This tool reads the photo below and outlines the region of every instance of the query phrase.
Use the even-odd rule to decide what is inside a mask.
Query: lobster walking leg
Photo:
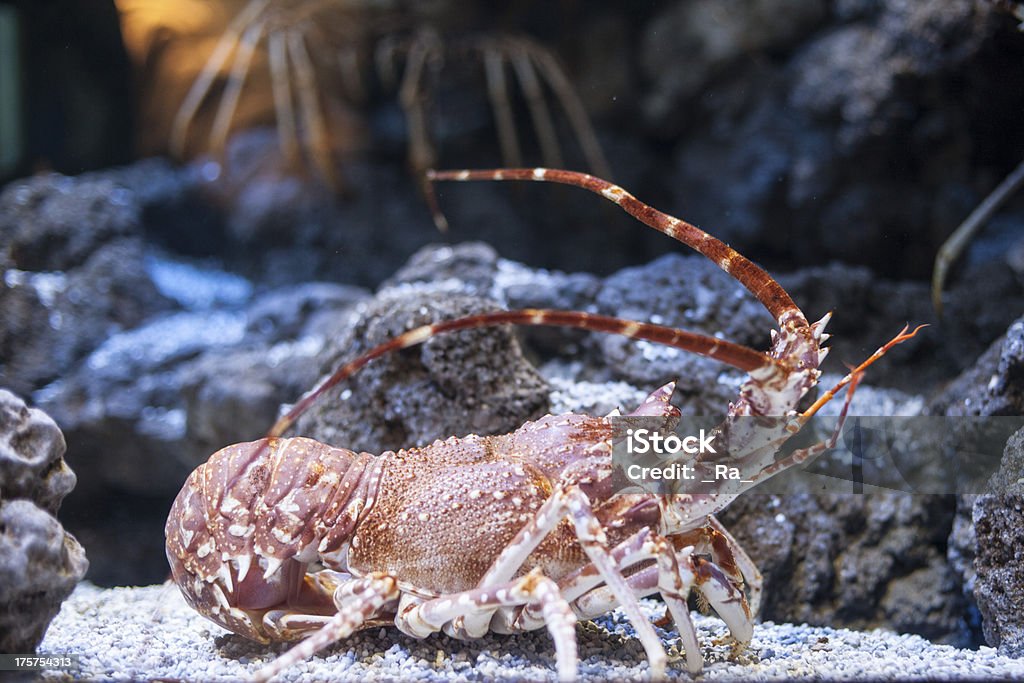
[[[346,638],[377,614],[389,603],[398,599],[399,591],[396,579],[388,574],[376,573],[366,577],[355,579],[340,586],[333,596],[337,611],[320,629],[256,673],[253,681],[266,681],[286,668],[306,659],[318,651],[341,639]]]
[[[684,651],[688,670],[693,674],[699,673],[703,666],[703,658],[687,603],[687,597],[692,586],[692,572],[683,573],[680,562],[672,551],[671,544],[660,539],[657,557],[657,587],[676,625]]]
[[[708,527],[715,532],[723,542],[714,549],[716,555],[713,560],[720,565],[724,565],[720,558],[724,553],[728,555],[729,563],[736,568],[745,585],[750,612],[754,616],[758,615],[763,591],[763,578],[755,563],[721,522],[713,515],[708,515]]]
[[[539,570],[533,570],[525,576],[505,584],[484,589],[480,588],[456,594],[442,596],[413,606],[400,612],[395,621],[396,626],[404,632],[415,637],[424,637],[443,629],[456,637],[462,635],[459,621],[471,616],[483,615],[489,617],[496,609],[532,605],[539,607],[555,645],[559,680],[573,680],[576,676],[577,648],[575,634],[576,617],[554,581],[542,575]]]
[[[654,559],[657,565],[643,569],[628,576],[627,583],[637,598],[660,591],[676,624],[685,651],[689,671],[696,673],[701,669],[702,661],[695,631],[686,602],[691,591],[697,590],[699,598],[708,601],[719,613],[737,643],[746,645],[752,636],[753,616],[746,603],[746,599],[734,580],[714,563],[694,556],[695,547],[689,544],[677,553],[673,541],[651,533],[645,528],[611,551],[620,571]],[[571,599],[577,614],[582,618],[589,618],[603,614],[622,603],[597,573],[593,565],[588,565],[561,582],[560,588],[567,599]],[[530,630],[537,621],[536,610],[528,606],[514,624],[521,630]]]
[[[606,548],[606,538],[600,523],[592,511],[589,499],[579,487],[556,490],[500,554],[479,584],[480,589],[488,589],[505,582],[520,568],[530,554],[561,521],[568,517],[574,527],[577,539],[604,582],[613,593],[632,624],[648,656],[653,677],[658,678],[664,673],[667,657],[658,637],[650,623],[642,613],[638,603],[612,556]],[[492,612],[471,615],[463,620],[463,630],[468,637],[480,637],[488,629]]]

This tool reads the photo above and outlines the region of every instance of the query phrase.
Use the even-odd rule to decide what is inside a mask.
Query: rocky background
[[[162,529],[171,500],[190,471],[224,444],[261,437],[279,412],[332,367],[398,332],[437,319],[497,308],[545,307],[584,310],[684,327],[763,347],[772,321],[742,289],[707,262],[629,219],[598,197],[553,186],[445,185],[438,190],[452,233],[438,236],[406,163],[404,122],[393,94],[383,92],[356,111],[368,134],[365,152],[345,157],[343,193],[269,163],[278,154],[272,128],[237,133],[222,164],[204,157],[180,165],[158,157],[107,169],[108,158],[70,157],[57,149],[30,147],[29,156],[68,172],[13,179],[0,191],[0,384],[45,410],[61,426],[80,482],[60,513],[91,559],[88,578],[102,585],[147,584],[166,579]],[[1024,415],[1024,195],[1015,198],[991,221],[953,271],[940,321],[930,306],[928,280],[937,246],[1024,156],[1024,39],[1010,4],[973,0],[677,0],[623,10],[618,3],[562,3],[552,15],[524,2],[508,16],[469,29],[526,31],[561,55],[591,116],[617,181],[650,203],[709,229],[770,269],[812,318],[835,309],[828,373],[866,356],[908,322],[933,324],[871,372],[858,409],[864,414]],[[963,646],[984,642],[1021,654],[1024,572],[1019,554],[1021,438],[1008,445],[999,486],[985,496],[747,496],[722,515],[767,576],[765,619],[862,628],[881,626]],[[678,401],[689,412],[721,411],[736,387],[736,375],[702,359],[616,338],[541,328],[468,332],[437,339],[369,366],[302,419],[300,431],[346,447],[377,452],[457,434],[503,432],[549,410],[604,411],[632,404],[667,379],[679,379]],[[501,159],[481,78],[471,73],[440,84],[432,125],[443,167],[492,166]],[[583,167],[566,121],[559,122],[570,166]],[[96,78],[96,92],[130,108],[132,99]],[[529,141],[529,113],[519,97],[512,107]],[[528,164],[540,162],[527,141]]]

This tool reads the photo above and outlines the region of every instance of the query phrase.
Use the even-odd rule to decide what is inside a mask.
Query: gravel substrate
[[[189,609],[173,585],[103,590],[84,583],[68,599],[49,630],[39,652],[79,655],[82,668],[73,678],[95,680],[173,679],[203,681],[233,681],[250,674],[286,648],[282,644],[269,649],[226,632]],[[1005,658],[989,647],[974,651],[933,644],[923,638],[883,631],[861,632],[770,623],[758,624],[750,647],[730,662],[722,621],[695,615],[706,664],[703,678],[710,680],[761,680],[806,677],[833,679],[934,679],[1024,678],[1024,661]],[[279,676],[275,681],[359,681],[374,680],[475,681],[495,679],[555,680],[554,653],[545,630],[517,636],[490,636],[466,643],[438,635],[418,641],[389,628],[361,633]],[[578,625],[582,680],[646,679],[647,666],[642,649],[619,611],[590,624]],[[690,680],[680,660],[670,664],[669,679]],[[677,656],[675,634],[659,631],[671,654]],[[644,601],[644,610],[653,618],[664,612],[656,601]],[[48,671],[43,677],[49,681],[72,678],[67,672]]]

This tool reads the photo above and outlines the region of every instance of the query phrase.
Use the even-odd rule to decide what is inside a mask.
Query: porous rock
[[[593,308],[595,299],[602,285],[602,279],[589,273],[567,273],[534,268],[500,257],[493,247],[480,241],[449,245],[429,245],[416,252],[405,265],[383,284],[383,288],[405,285],[428,285],[433,288],[491,298],[510,310],[541,308],[572,311]],[[529,347],[541,353],[570,353],[578,351],[580,342],[588,333],[565,328],[522,326],[517,332]]]
[[[114,332],[136,326],[148,315],[171,308],[172,303],[160,294],[146,270],[138,219],[139,210],[132,193],[109,179],[87,176],[73,178],[52,174],[10,184],[0,196],[0,236],[6,264],[0,290],[0,376],[7,387],[25,394],[60,376]]]
[[[960,418],[1024,415],[1024,319],[1020,319],[1010,325],[1005,334],[997,339],[969,366],[932,398],[927,407],[928,414]],[[992,508],[992,500],[973,492],[957,496],[957,512],[948,542],[947,556],[951,566],[958,573],[968,607],[967,616],[973,630],[982,634],[991,643],[989,632],[996,632],[992,617],[983,625],[980,612],[979,595],[987,590],[977,588],[977,555],[981,541],[977,536],[976,517],[979,510]],[[979,426],[976,421],[963,421],[964,428]],[[1003,455],[1005,459],[1011,452],[1012,439]],[[999,472],[1008,471],[1004,465]],[[989,423],[995,428],[999,423]],[[998,489],[1006,490],[1004,484]],[[995,606],[996,601],[988,600]]]
[[[837,263],[802,269],[793,273],[780,275],[778,280],[811,319],[835,311],[827,330],[832,334],[830,362],[842,361],[850,363],[866,357],[906,325],[929,324],[916,337],[891,350],[881,365],[869,374],[871,383],[894,387],[916,393],[933,394],[952,376],[969,368],[994,339],[1003,334],[1024,305],[1024,292],[1005,263],[988,261],[971,267],[948,287],[942,320],[937,320],[932,308],[928,285],[924,282],[879,277],[868,268]],[[963,388],[947,390],[948,399],[934,398],[930,400],[929,414],[941,414],[937,403],[948,403],[953,395],[977,386],[979,377],[973,376],[962,383]]]
[[[794,3],[783,0],[755,0],[751,2],[708,0],[670,3],[660,14],[652,18],[642,38],[640,60],[644,73],[653,81],[645,105],[647,116],[655,122],[674,117],[670,125],[680,127],[678,102],[697,95],[710,80],[750,54],[791,44],[807,33],[826,16],[826,3],[821,0]],[[665,63],[686,64],[685,68],[665,68]]]
[[[0,195],[0,236],[16,267],[31,271],[65,271],[79,266],[102,245],[121,237],[136,234],[138,229],[138,208],[131,193],[111,181],[87,177],[77,178],[50,174],[11,184]]]
[[[548,406],[548,390],[544,381],[526,360],[510,329],[488,328],[438,335],[415,347],[380,358],[332,390],[297,423],[295,431],[334,445],[374,452],[426,444],[450,436],[504,433],[518,428],[524,421],[542,415]],[[495,302],[471,296],[401,286],[381,291],[364,309],[358,322],[320,356],[321,370],[325,373],[401,333],[430,323],[501,309]]]
[[[0,390],[0,498],[9,500],[17,498],[29,499],[51,514],[56,514],[63,499],[75,486],[76,478],[63,459],[66,447],[63,435],[51,418],[40,410],[28,407],[15,395],[5,390]]]
[[[623,318],[675,327],[718,337],[744,345],[765,346],[774,322],[760,303],[745,289],[704,257],[669,254],[643,266],[622,270],[605,279],[595,301],[599,312]],[[654,387],[675,379],[680,398],[694,414],[712,415],[721,413],[735,396],[741,374],[715,361],[690,353],[616,335],[599,335],[595,341],[605,365],[616,378],[641,386]]]
[[[982,619],[983,631],[988,644],[999,649],[1002,654],[1018,657],[1024,656],[1024,430],[1020,430],[1010,439],[1005,449],[1001,469],[990,479],[990,491],[976,499],[973,510],[976,544],[974,593]]]
[[[749,256],[755,248],[805,266],[833,259],[868,264],[891,277],[927,277],[938,245],[1009,169],[1005,162],[977,164],[978,137],[970,133],[974,122],[991,121],[995,111],[1019,111],[1021,95],[1002,86],[1003,79],[1019,80],[1019,63],[1015,58],[1024,42],[986,3],[973,0],[883,1],[846,3],[823,21],[814,20],[813,3],[755,3],[777,6],[774,21],[750,22],[755,47],[775,43],[752,58],[738,58],[721,66],[716,77],[704,81],[706,70],[678,57],[691,41],[678,41],[683,48],[646,51],[653,60],[645,69],[650,74],[683,74],[653,81],[698,79],[694,85],[669,90],[656,86],[647,97],[644,107],[658,130],[685,131],[678,145],[671,189],[686,218],[730,242],[740,242]],[[691,30],[713,35],[745,22],[743,10],[729,11],[730,3],[676,3],[671,10],[685,15],[704,5],[719,5],[721,20],[695,23]],[[666,44],[678,36],[656,16],[646,31]],[[779,32],[779,22],[798,28],[806,15],[805,29]],[[921,174],[927,168],[943,168],[942,174]],[[970,79],[967,96],[963,74],[978,74]]]
[[[419,250],[401,267],[383,283],[382,288],[392,287],[402,284],[428,283],[436,287],[448,282],[455,284],[460,291],[481,296],[490,295],[497,275],[499,257],[494,248],[482,242],[469,242],[451,246],[439,245],[429,245]]]
[[[957,575],[948,566],[944,550],[956,505],[952,496],[914,496],[903,494],[843,495],[806,492],[778,496],[754,492],[741,497],[720,515],[745,550],[755,559],[765,578],[765,596],[761,616],[768,620],[869,629],[879,627],[919,634],[938,642],[965,645],[972,641],[964,617],[964,600]]]
[[[19,398],[5,390],[0,390],[0,653],[32,653],[41,641],[49,624],[88,567],[84,551],[75,538],[66,532],[54,516],[66,494],[74,487],[75,477],[63,460],[65,445],[63,437],[54,422],[41,410],[28,408]]]
[[[1016,415],[1024,414],[1024,318],[1020,318],[1011,324],[1004,335],[995,341],[978,359],[975,364],[963,372],[932,400],[930,407],[931,413],[954,417]]]

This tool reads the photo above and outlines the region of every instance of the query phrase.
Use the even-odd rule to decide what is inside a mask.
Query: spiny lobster
[[[727,623],[738,648],[749,643],[761,595],[761,578],[754,563],[714,516],[745,489],[826,449],[835,438],[776,459],[777,449],[844,386],[853,390],[863,371],[892,347],[916,335],[905,328],[802,412],[796,404],[817,382],[829,316],[811,324],[783,288],[762,269],[708,233],[640,202],[620,187],[586,174],[546,169],[503,170],[431,172],[431,180],[536,180],[566,183],[599,193],[647,224],[704,254],[751,291],[777,321],[768,353],[674,328],[579,312],[528,310],[480,314],[410,330],[344,365],[296,403],[262,440],[225,447],[192,473],[174,503],[166,526],[167,552],[174,578],[189,605],[226,629],[260,642],[304,639],[255,675],[262,681],[358,629],[390,623],[415,638],[441,631],[458,638],[479,637],[489,630],[508,634],[547,626],[554,641],[559,678],[574,679],[578,667],[574,623],[622,607],[647,654],[652,679],[663,676],[668,658],[659,637],[641,611],[637,598],[660,592],[678,629],[689,672],[699,672],[704,662],[686,602],[693,590]],[[612,470],[613,416],[548,415],[503,436],[467,436],[375,456],[283,434],[319,396],[377,357],[451,330],[508,324],[568,326],[657,342],[717,359],[749,373],[721,428],[730,432],[730,454],[696,456],[695,466],[708,469],[721,462],[743,466],[749,483],[726,482],[710,490],[662,496],[646,493],[614,493]],[[631,415],[677,419],[680,413],[670,402],[673,383],[655,390]],[[781,428],[767,433],[740,427],[740,417],[779,417]]]

